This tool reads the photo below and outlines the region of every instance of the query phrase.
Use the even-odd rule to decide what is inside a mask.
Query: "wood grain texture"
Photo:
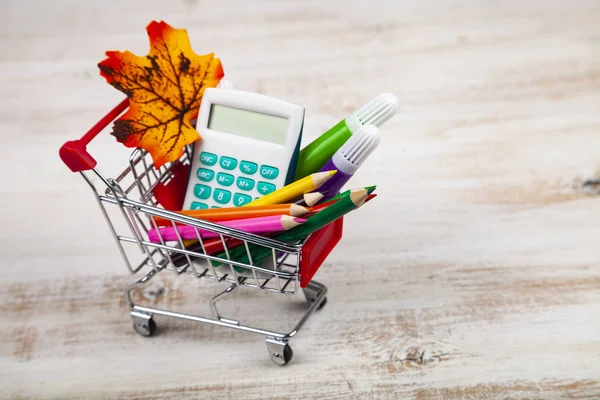
[[[272,1],[67,1],[5,0],[0,15],[0,125],[2,134],[1,241],[4,260],[0,282],[0,394],[6,398],[102,398],[393,399],[600,398],[600,198],[594,180],[600,179],[600,7],[599,1],[336,1],[330,0]],[[79,136],[122,97],[99,76],[96,65],[107,49],[129,49],[141,55],[149,49],[143,27],[152,19],[162,19],[177,27],[186,27],[197,52],[215,51],[222,59],[226,74],[239,88],[264,93],[306,106],[305,141],[309,141],[382,90],[398,95],[402,111],[382,129],[382,144],[352,181],[354,185],[378,184],[379,198],[346,220],[345,237],[316,277],[330,287],[328,306],[314,316],[291,343],[296,353],[293,363],[282,369],[270,363],[260,336],[158,317],[159,335],[147,339],[134,334],[121,290],[135,278],[128,275],[88,187],[59,162],[56,149],[65,141]],[[224,304],[227,314],[266,327],[292,324],[302,310],[302,299],[257,293],[246,289]],[[162,295],[154,286],[143,293],[147,301],[187,312],[207,312],[206,301],[223,287],[176,276],[162,276]],[[128,152],[106,135],[90,148],[108,175],[123,169]]]

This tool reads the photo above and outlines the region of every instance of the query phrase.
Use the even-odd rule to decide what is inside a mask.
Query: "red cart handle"
[[[79,172],[89,170],[95,167],[97,164],[96,160],[88,153],[86,147],[104,128],[121,114],[129,105],[129,99],[127,98],[122,101],[112,110],[93,126],[82,138],[71,141],[67,141],[59,150],[59,155],[63,162],[74,172]]]

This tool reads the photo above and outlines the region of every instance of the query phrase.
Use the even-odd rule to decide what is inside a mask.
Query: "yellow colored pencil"
[[[283,187],[246,205],[249,206],[253,206],[286,203],[292,201],[306,193],[314,191],[326,182],[338,171],[333,170],[332,171],[318,172],[298,180]]]

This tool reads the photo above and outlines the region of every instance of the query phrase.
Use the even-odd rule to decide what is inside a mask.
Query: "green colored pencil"
[[[342,197],[343,196],[347,195],[353,190],[357,190],[355,189],[350,189],[345,191],[344,191],[333,197],[324,201],[323,202],[323,203],[327,203],[333,200],[336,200]],[[376,185],[374,185],[372,186],[363,187],[368,191],[368,194],[370,194],[376,189]]]
[[[289,243],[299,240],[343,216],[345,214],[361,206],[369,194],[368,189],[353,189],[346,195],[341,198],[335,203],[328,207],[307,218],[305,223],[290,229],[275,236],[274,239]],[[304,229],[297,229],[302,227],[308,224]]]

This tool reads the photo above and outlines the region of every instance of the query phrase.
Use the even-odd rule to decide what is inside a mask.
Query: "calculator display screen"
[[[277,144],[285,144],[286,135],[288,124],[288,119],[281,117],[240,109],[217,104],[212,104],[207,127],[210,129],[259,140],[271,142]]]

